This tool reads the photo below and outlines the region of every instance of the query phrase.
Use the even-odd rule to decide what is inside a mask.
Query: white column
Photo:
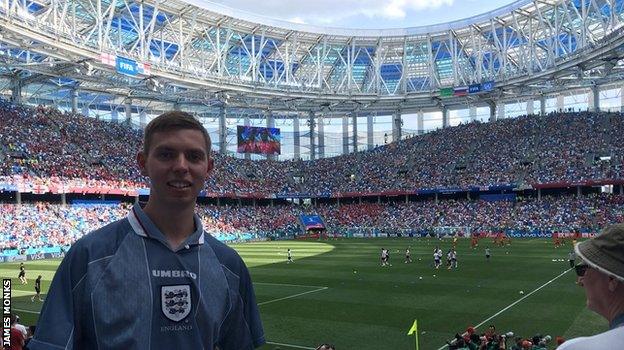
[[[544,95],[540,95],[539,102],[540,100],[540,113],[541,115],[545,115],[546,113],[546,99]]]
[[[564,109],[564,96],[563,94],[559,94],[556,99],[557,107],[557,111],[563,111]]]
[[[221,106],[219,112],[219,153],[224,155],[227,151],[227,135],[226,114],[226,110],[225,106]]]
[[[591,99],[588,99],[588,103],[590,111],[600,111],[600,89],[598,85],[593,85],[590,91],[590,95]]]
[[[398,110],[393,114],[393,118],[392,139],[393,142],[401,140],[402,126],[401,112],[402,111]]]
[[[299,126],[300,122],[299,114],[298,114],[293,117],[293,148],[294,154],[293,156],[295,160],[300,158],[300,124]]]
[[[469,116],[471,121],[475,121],[477,118],[477,107],[475,106],[470,106],[469,109]]]
[[[18,104],[16,103],[21,103],[22,86],[23,84],[20,78],[16,77],[11,80],[12,98],[12,102]]]
[[[317,122],[318,138],[318,149],[317,153],[319,158],[323,158],[325,157],[324,146],[324,115],[320,114],[322,115],[319,115],[316,122]]]
[[[308,115],[308,120],[310,144],[310,159],[312,160],[316,159],[316,154],[315,137],[314,137],[316,126],[316,120],[315,115],[313,111],[310,111]]]
[[[128,98],[129,99],[126,99],[124,107],[125,109],[125,122],[129,124],[132,117],[132,99]]]
[[[417,134],[419,135],[423,135],[425,131],[424,130],[424,112],[421,110],[419,110],[417,116]]]
[[[496,105],[493,101],[489,101],[488,103],[489,109],[489,122],[493,122],[496,121]]]
[[[245,115],[244,120],[244,126],[250,126],[250,120],[249,115]],[[250,153],[246,153],[245,152],[244,157],[246,160],[250,160],[251,159],[251,155]]]
[[[348,130],[349,126],[349,118],[346,114],[342,116],[342,146],[343,144],[342,150],[342,154],[344,155],[349,153],[349,134]]]
[[[449,112],[447,107],[443,105],[442,110],[442,127],[445,128],[449,127]]]
[[[356,112],[352,112],[352,136],[353,148],[353,152],[357,152],[358,150],[358,134],[357,127],[358,113]]]
[[[373,124],[374,119],[373,115],[369,113],[367,116],[367,138],[368,150],[372,150],[374,147],[374,122]]]
[[[501,101],[497,103],[496,104],[497,116],[497,120],[502,119],[504,119],[506,115],[505,112],[505,103]]]
[[[76,89],[72,89],[71,92],[71,110],[74,114],[78,113],[78,92]]]
[[[526,113],[527,115],[531,115],[534,114],[534,101],[533,99],[529,99],[531,100],[527,101],[526,109]]]
[[[145,110],[142,110],[139,115],[139,123],[142,129],[144,129],[147,124],[147,114]]]
[[[267,128],[275,128],[275,118],[271,111],[270,110],[266,110],[264,113],[266,120],[266,124]],[[276,160],[278,156],[274,155],[267,155],[267,159],[270,160]]]
[[[621,87],[620,90],[620,99],[621,105],[620,110],[623,114],[624,112],[624,87]]]

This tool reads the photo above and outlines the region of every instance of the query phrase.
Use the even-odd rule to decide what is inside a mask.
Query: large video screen
[[[249,153],[273,155],[281,154],[281,136],[279,128],[270,128],[246,126],[237,126],[237,153]]]

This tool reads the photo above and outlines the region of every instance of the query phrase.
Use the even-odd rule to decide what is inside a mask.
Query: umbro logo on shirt
[[[194,279],[198,278],[196,274],[192,272],[184,270],[152,270],[152,275],[155,277],[169,278],[174,277],[189,277],[193,279]]]

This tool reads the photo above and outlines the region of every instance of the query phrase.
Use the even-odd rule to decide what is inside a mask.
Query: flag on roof
[[[116,64],[116,55],[105,53],[101,53],[100,57],[100,61],[103,65],[104,64],[111,66],[115,66]]]
[[[141,63],[137,62],[137,69],[139,74],[147,75],[151,75],[151,64],[147,63]]]
[[[468,93],[468,88],[467,86],[463,86],[461,87],[454,87],[453,90],[453,95],[456,96],[466,96]]]

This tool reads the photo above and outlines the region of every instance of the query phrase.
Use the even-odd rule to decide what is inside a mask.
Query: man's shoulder
[[[575,350],[594,349],[598,350],[605,349],[613,349],[620,348],[621,345],[624,345],[624,327],[620,327],[592,336],[575,338],[567,341],[557,348],[557,350]]]
[[[232,248],[221,242],[209,234],[205,233],[204,238],[204,242],[210,246],[214,252],[221,264],[225,266],[230,270],[236,272],[245,266],[242,259],[236,251]]]
[[[131,232],[132,228],[127,218],[125,218],[113,222],[92,231],[76,241],[70,250],[77,251],[89,251],[92,257],[111,255],[115,252],[127,234]]]

